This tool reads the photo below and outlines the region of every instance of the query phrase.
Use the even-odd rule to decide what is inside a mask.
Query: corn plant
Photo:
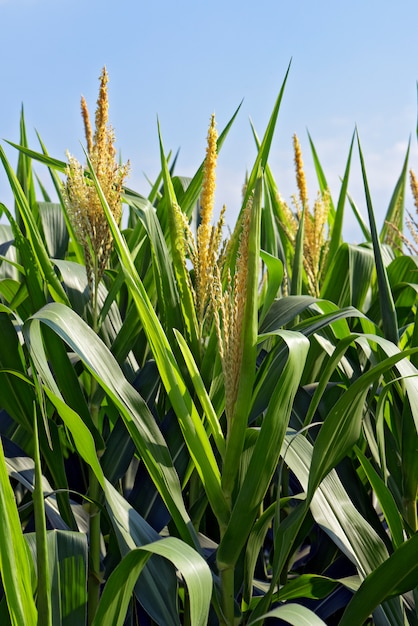
[[[223,241],[227,207],[213,223],[217,158],[238,110],[219,136],[214,115],[210,120],[206,154],[192,179],[177,176],[158,127],[162,171],[146,197],[126,187],[128,167],[115,161],[114,133],[108,123],[107,72],[102,71],[93,133],[86,101],[81,102],[86,139],[85,166],[70,157],[68,164],[50,156],[40,138],[40,152],[28,147],[23,116],[16,172],[0,146],[0,156],[15,198],[15,211],[0,205],[8,221],[1,233],[0,456],[0,573],[3,586],[0,613],[4,624],[255,624],[271,620],[294,624],[415,624],[418,576],[417,511],[417,408],[416,257],[402,252],[407,155],[380,235],[377,231],[362,151],[357,137],[369,227],[348,192],[354,135],[337,203],[333,202],[312,138],[310,144],[320,187],[315,203],[309,203],[299,142],[294,138],[297,195],[292,210],[280,196],[268,159],[287,78],[287,73],[262,140],[253,129],[258,154],[245,185],[242,208],[228,240]],[[343,242],[343,214],[348,202],[364,228],[365,243],[357,247]],[[34,162],[48,166],[58,198],[53,202],[42,185],[35,189]],[[121,224],[122,206],[127,211],[126,228]]]

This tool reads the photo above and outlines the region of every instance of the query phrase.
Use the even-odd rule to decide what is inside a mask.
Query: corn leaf
[[[355,381],[350,386],[334,405],[323,424],[315,442],[314,449],[310,471],[309,494],[313,495],[319,484],[330,470],[342,459],[359,439],[365,401],[371,384],[393,366],[406,357],[407,351],[402,352],[398,352],[381,361]],[[375,341],[379,341],[378,336]]]
[[[212,591],[212,577],[208,566],[200,555],[189,546],[174,537],[168,537],[158,541],[135,549],[129,552],[111,574],[105,586],[97,612],[92,626],[106,626],[110,623],[115,626],[123,626],[131,594],[138,577],[151,554],[158,554],[171,561],[180,572],[187,586],[190,606],[190,626],[206,626]]]
[[[54,330],[76,353],[119,409],[138,451],[178,526],[179,531],[190,541],[189,518],[185,510],[179,482],[168,449],[151,413],[142,398],[126,380],[113,356],[92,330],[72,311],[63,305],[54,302],[41,310],[28,322],[25,332],[34,362],[43,379],[51,390],[55,390],[43,348],[40,324],[42,322]],[[68,418],[75,418],[74,413],[68,412]],[[81,421],[77,421],[77,428],[82,428]],[[63,408],[62,403],[57,403]]]
[[[350,626],[355,623],[362,624],[377,606],[390,597],[400,595],[416,588],[418,584],[418,534],[416,534],[405,542],[383,563],[372,572],[364,581],[348,605],[340,621],[338,626]]]
[[[183,241],[183,234],[180,230],[176,216],[176,210],[177,200],[165,157],[164,152],[161,135],[159,129],[160,152],[166,203],[171,242],[171,255],[180,296],[179,304],[183,315],[185,333],[195,355],[198,353],[198,326],[192,292],[191,291],[189,278],[182,253]],[[179,310],[177,305],[174,310]]]
[[[375,493],[381,507],[389,528],[394,546],[397,548],[404,542],[402,521],[394,499],[392,494],[376,471],[371,463],[356,445],[355,451],[358,458]]]
[[[385,266],[383,261],[382,252],[376,226],[374,214],[369,190],[365,166],[359,138],[357,133],[357,138],[365,193],[372,241],[375,259],[377,276],[378,289],[380,306],[384,333],[387,339],[388,339],[397,345],[399,340],[398,333],[398,327],[395,308],[393,298],[388,280]]]
[[[47,531],[47,553],[52,576],[49,592],[52,604],[53,626],[79,626],[86,623],[87,609],[87,568],[88,554],[87,537],[84,533],[59,530]],[[35,537],[34,533],[28,533],[25,537],[27,541],[35,562],[37,558]]]
[[[7,159],[2,147],[0,145],[0,157],[12,188],[16,202],[18,211],[25,226],[27,236],[31,244],[36,264],[46,281],[52,296],[57,300],[65,303],[69,303],[67,297],[55,273],[40,232],[35,220],[30,206],[27,200],[16,176]]]
[[[401,173],[394,188],[380,234],[380,240],[383,244],[387,240],[394,240],[393,249],[397,246],[402,250],[402,241],[396,231],[403,232],[404,224],[404,216],[405,194],[406,185],[408,170],[408,163],[410,148],[410,143],[409,141],[406,153]]]
[[[169,626],[178,626],[179,622],[177,606],[177,581],[176,572],[171,563],[159,555],[155,554],[147,562],[142,572],[141,577],[135,586],[135,593],[139,601],[146,611],[155,622]],[[158,534],[117,491],[107,479],[105,485],[106,507],[117,538],[120,551],[123,557],[130,551],[161,539]],[[164,585],[161,585],[161,580],[164,580]]]
[[[268,618],[277,618],[295,626],[326,626],[325,622],[316,615],[312,611],[305,607],[297,604],[291,604],[291,603],[276,608],[261,616],[256,619],[249,622],[249,626],[250,626]]]
[[[218,548],[218,564],[224,564],[229,565],[236,562],[245,543],[250,533],[258,511],[278,463],[281,446],[288,424],[294,398],[300,382],[309,345],[307,339],[300,334],[289,331],[282,331],[281,336],[286,343],[289,351],[286,364],[273,392],[252,454],[251,459],[233,509],[230,522]]]
[[[31,571],[33,566],[26,542],[24,538],[12,488],[10,484],[5,462],[3,447],[0,440],[0,572],[7,602],[12,626],[21,626],[25,624],[37,624],[37,611],[34,600],[32,588]]]

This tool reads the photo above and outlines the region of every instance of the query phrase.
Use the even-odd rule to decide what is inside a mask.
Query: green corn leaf
[[[326,177],[320,162],[317,152],[310,134],[308,133],[308,137],[317,178],[319,185],[320,191],[322,195],[327,191],[329,191],[329,187],[327,182]],[[335,212],[335,208],[331,199],[331,214],[334,218]]]
[[[164,185],[164,189],[168,214],[168,220],[171,238],[171,254],[180,297],[179,303],[182,311],[186,335],[194,353],[198,354],[198,325],[195,308],[188,275],[181,249],[184,244],[183,239],[183,233],[179,232],[178,221],[175,213],[177,200],[165,157],[161,136],[159,128],[160,151]],[[177,305],[174,310],[179,310]]]
[[[324,282],[321,288],[321,297],[336,303],[340,306],[346,306],[351,305],[363,311],[368,296],[370,295],[370,288],[373,283],[375,266],[373,253],[371,249],[367,247],[344,243],[338,249],[328,267]],[[339,276],[339,280],[335,280],[335,276]]]
[[[44,328],[43,337],[43,341],[49,362],[54,370],[54,378],[49,377],[49,386],[56,396],[63,399],[68,406],[78,413],[94,438],[96,443],[97,449],[104,449],[104,443],[98,428],[94,425],[86,399],[73,365],[66,350],[65,346],[56,334],[48,328]]]
[[[217,558],[219,567],[228,567],[236,562],[245,543],[250,533],[258,511],[278,463],[281,446],[287,427],[294,399],[302,374],[309,346],[309,342],[303,335],[289,331],[282,331],[281,336],[286,343],[289,351],[287,362],[272,394],[251,458],[246,474],[232,511],[230,523],[219,545]]]
[[[19,152],[18,163],[16,171],[16,176],[31,208],[35,221],[38,221],[38,210],[36,202],[36,196],[33,178],[32,163],[30,157],[23,152]],[[28,143],[24,115],[24,110],[22,105],[20,120],[20,143],[27,148]],[[22,226],[21,217],[18,211],[16,219],[19,221],[19,226]]]
[[[351,141],[345,170],[341,185],[341,187],[336,209],[332,225],[330,235],[331,239],[330,240],[327,259],[327,268],[325,274],[327,276],[330,263],[332,262],[342,242],[343,236],[344,208],[347,195],[352,153],[355,135],[354,133]]]
[[[171,332],[173,328],[182,328],[181,304],[173,271],[173,267],[165,239],[154,208],[145,198],[134,198],[129,200],[130,205],[142,223],[148,235],[150,242],[153,261],[152,266],[154,276],[154,280],[157,288],[159,303],[159,310],[162,321],[167,333]]]
[[[38,420],[40,421],[35,410],[34,413],[34,440],[35,482],[35,487],[33,492],[33,496],[36,536],[37,570],[37,580],[38,584],[37,593],[37,600],[38,618],[39,622],[48,626],[52,626],[52,608],[50,590],[50,570],[48,557],[46,531],[46,525],[44,499],[42,485],[42,473],[38,433]],[[41,391],[36,380],[36,387],[39,401],[42,402]]]
[[[297,604],[286,604],[286,605],[278,607],[261,616],[256,619],[249,622],[249,626],[250,626],[268,618],[277,618],[286,622],[294,626],[326,626],[325,622],[316,615],[312,611],[305,607]]]
[[[264,297],[263,306],[260,315],[260,324],[263,321],[274,300],[277,296],[283,280],[284,271],[283,270],[283,264],[281,260],[262,250],[261,249],[260,254],[262,260],[266,266],[267,270],[267,288]]]
[[[24,145],[20,145],[10,141],[6,142],[23,154],[32,159],[44,164],[53,169],[58,171],[65,172],[68,165],[63,161],[53,158],[46,154],[37,152],[31,149]]]
[[[374,214],[369,190],[363,156],[357,132],[357,138],[362,172],[371,234],[376,266],[378,290],[383,327],[384,335],[391,341],[397,345],[399,340],[398,333],[398,327],[395,308],[393,298],[388,280],[385,266],[383,262],[382,252],[376,226]]]
[[[410,143],[409,141],[401,173],[395,186],[383,224],[380,235],[380,240],[383,244],[386,240],[393,241],[392,247],[402,249],[402,241],[395,229],[402,233],[404,226],[404,215],[405,193],[408,170],[408,164],[410,148]],[[393,228],[388,224],[392,224],[395,228]]]
[[[352,626],[352,624],[362,624],[377,606],[389,598],[402,594],[417,587],[418,583],[418,534],[415,535],[405,542],[383,563],[372,572],[364,581],[348,605],[340,621],[338,626]]]
[[[48,561],[52,574],[51,583],[49,591],[52,605],[53,626],[79,626],[86,623],[87,611],[87,572],[88,552],[87,537],[84,533],[59,530],[46,531]],[[25,536],[35,562],[37,558],[35,534],[29,532]]]
[[[329,595],[342,582],[328,577],[312,574],[302,574],[294,579],[289,581],[279,590],[278,595],[281,601],[287,601],[291,599],[304,598],[320,599]]]
[[[212,590],[212,577],[208,566],[201,556],[189,546],[175,537],[168,537],[161,540],[130,551],[112,573],[106,583],[94,621],[92,626],[106,626],[110,624],[117,626],[123,625],[131,594],[139,575],[151,554],[158,554],[171,561],[180,572],[187,586],[190,606],[190,626],[206,626],[207,622]]]
[[[370,462],[360,449],[356,445],[355,451],[358,458],[374,491],[381,507],[391,533],[392,540],[395,548],[397,548],[404,542],[402,521],[397,506],[391,493]]]
[[[276,510],[277,505],[274,501],[258,518],[254,524],[250,533],[245,550],[245,561],[243,597],[243,609],[245,612],[249,609],[254,585],[254,574],[257,562],[259,558],[268,531],[271,526]]]
[[[360,573],[363,577],[371,572],[388,558],[388,553],[383,541],[355,507],[344,488],[334,468],[324,479],[314,494],[310,504],[312,513],[316,521],[330,536],[338,546],[356,565]],[[295,473],[305,492],[308,486],[313,447],[303,435],[288,433],[282,451],[286,462]],[[290,549],[297,532],[298,524],[296,518],[306,512],[306,504],[296,507],[293,523],[281,524],[278,530],[277,541],[281,541]]]
[[[155,622],[169,626],[178,626],[179,622],[177,602],[177,579],[176,572],[171,563],[156,553],[146,564],[139,580],[135,587],[135,593],[139,601],[146,611]],[[123,557],[134,549],[162,539],[158,534],[117,491],[108,480],[105,480],[105,489],[106,507],[117,538],[120,551]],[[164,585],[160,584],[164,579]]]
[[[113,356],[92,330],[74,312],[63,305],[53,303],[45,307],[30,320],[25,328],[26,337],[36,367],[49,388],[55,392],[55,386],[51,376],[43,347],[40,323],[46,324],[65,341],[80,358],[118,408],[134,442],[151,476],[181,532],[186,539],[190,540],[189,518],[185,509],[178,478],[165,442],[157,425],[145,402],[125,378]],[[66,418],[77,418],[69,411]],[[82,429],[81,420],[77,421],[77,428]],[[57,402],[63,411],[63,403]]]
[[[216,413],[205,387],[199,371],[189,347],[185,340],[178,331],[175,331],[175,335],[178,342],[195,390],[207,418],[210,429],[218,450],[223,458],[225,450],[225,443],[223,433]]]
[[[293,321],[297,317],[316,302],[316,297],[305,295],[298,296],[288,296],[276,299],[272,304],[260,327],[260,334],[262,335],[270,333],[282,328]]]
[[[288,258],[293,258],[293,246],[288,237],[283,234],[282,224],[287,222],[283,219],[282,208],[279,191],[268,163],[266,163],[264,171],[264,204],[262,212],[261,235],[261,249],[272,255],[273,257],[277,257],[285,264]],[[259,152],[261,144],[255,129],[251,122],[251,126],[257,149]]]
[[[102,487],[104,487],[104,478],[102,470],[98,460],[93,437],[85,424],[78,414],[59,397],[46,387],[45,392],[49,399],[56,408],[58,413],[68,429],[71,433],[76,447],[79,454],[90,466],[93,470],[97,479]]]
[[[69,238],[68,231],[65,224],[64,215],[60,204],[48,202],[38,203],[39,212],[42,224],[43,231],[49,255],[52,259],[64,258],[67,251]]]
[[[273,110],[264,135],[254,164],[248,180],[242,206],[242,211],[247,205],[250,195],[255,187],[260,171],[264,172],[266,168],[275,128],[287,80],[290,70],[290,62],[289,64],[279,94],[274,105]]]
[[[28,432],[32,433],[32,427],[33,405],[35,398],[32,387],[28,386],[26,382],[20,378],[14,377],[6,371],[15,371],[26,376],[25,362],[15,325],[12,320],[14,317],[17,324],[21,322],[12,314],[0,309],[0,404],[13,418],[17,423],[22,425]]]
[[[304,206],[299,222],[296,237],[295,247],[292,267],[291,286],[290,291],[292,296],[298,296],[302,294],[303,275],[304,269],[303,261],[304,255],[304,235],[305,213],[305,208]]]
[[[19,269],[25,277],[21,284],[25,286],[29,300],[31,311],[36,310],[44,305],[46,301],[42,282],[42,275],[40,270],[33,250],[28,240],[24,235],[17,222],[5,206],[4,211],[10,223],[13,232],[14,240],[14,244],[18,254],[21,263]]]
[[[418,532],[418,527],[417,498],[418,498],[418,457],[417,453],[418,445],[418,429],[416,425],[417,411],[417,400],[416,390],[407,389],[407,398],[403,398],[402,423],[402,443],[401,448],[402,462],[402,489],[404,516],[412,532]],[[409,385],[413,380],[409,380]]]
[[[309,494],[313,495],[319,484],[330,470],[338,463],[359,439],[365,401],[371,384],[392,367],[407,356],[409,351],[402,352],[398,352],[380,362],[353,382],[332,408],[323,424],[315,442],[310,473]],[[379,341],[378,337],[374,338]]]
[[[2,444],[0,439],[0,572],[5,593],[12,626],[20,626],[28,624],[37,624],[37,611],[33,596],[31,574],[32,567],[31,558],[21,529],[21,525],[12,489],[7,472]]]
[[[403,375],[408,353],[398,351],[381,362],[354,382],[345,392],[331,409],[315,441],[312,457],[310,450],[310,445],[304,437],[288,439],[289,446],[282,451],[287,463],[296,474],[303,487],[307,492],[307,499],[290,514],[279,527],[276,540],[281,549],[275,552],[275,574],[272,581],[272,587],[277,581],[310,505],[314,516],[320,525],[327,529],[329,524],[331,535],[338,537],[338,544],[358,561],[361,573],[365,576],[387,558],[387,550],[380,539],[353,506],[339,482],[333,468],[351,448],[357,440],[364,407],[365,390],[386,371],[395,365]],[[389,354],[397,349],[392,343],[376,336],[374,340],[383,343]],[[299,448],[303,444],[306,450]],[[259,606],[266,608],[264,603]]]
[[[356,204],[351,196],[347,192],[347,198],[361,231],[366,242],[371,242],[371,234]]]
[[[30,241],[36,264],[43,276],[53,297],[58,301],[68,303],[67,297],[55,273],[40,232],[33,215],[32,211],[16,176],[7,159],[2,147],[0,145],[0,159],[2,162],[14,195],[18,211],[25,226],[27,239]]]

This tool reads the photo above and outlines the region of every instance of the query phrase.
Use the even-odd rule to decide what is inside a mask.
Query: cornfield
[[[214,219],[217,157],[239,110],[219,133],[214,115],[210,116],[206,153],[192,178],[177,175],[171,153],[165,150],[159,128],[161,171],[146,196],[129,188],[129,164],[118,161],[108,107],[108,74],[103,68],[93,127],[86,100],[80,104],[86,140],[84,164],[69,154],[67,163],[50,156],[40,137],[37,149],[28,146],[23,114],[15,170],[0,145],[0,157],[16,206],[0,205],[0,527],[0,624],[18,626],[225,625],[276,623],[349,626],[418,624],[417,600],[418,572],[418,344],[417,297],[418,186],[407,153],[380,232],[377,228],[359,135],[353,134],[338,196],[333,198],[312,139],[311,152],[319,189],[308,191],[299,139],[294,135],[295,195],[285,203],[269,165],[269,154],[288,75],[284,80],[262,139],[253,131],[258,154],[243,186],[241,210],[229,234],[225,226],[228,206]],[[348,192],[353,151],[358,150],[364,188],[364,217]],[[343,240],[344,211],[352,210],[362,230],[364,242],[354,245]],[[56,192],[51,199],[34,168],[47,168]],[[408,184],[417,207],[405,205]]]

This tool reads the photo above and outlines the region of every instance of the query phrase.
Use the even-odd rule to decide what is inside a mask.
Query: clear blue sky
[[[248,118],[262,135],[291,58],[291,68],[269,163],[286,201],[295,190],[291,135],[298,133],[308,174],[309,194],[313,200],[317,191],[307,139],[307,129],[313,138],[334,196],[338,193],[352,134],[356,125],[360,134],[376,215],[382,219],[403,163],[408,141],[412,137],[410,166],[418,171],[418,156],[416,135],[418,60],[418,0],[251,0],[179,0],[175,1],[95,0],[0,0],[0,86],[0,139],[18,140],[20,107],[24,105],[30,143],[36,148],[35,127],[52,155],[64,159],[66,149],[81,157],[80,141],[85,141],[78,107],[82,93],[94,114],[100,70],[106,64],[110,75],[110,116],[123,157],[133,163],[129,185],[144,194],[149,190],[144,173],[152,178],[160,170],[156,119],[159,115],[165,149],[181,150],[176,173],[192,176],[204,156],[206,132],[211,112],[215,112],[221,130],[243,99],[242,107],[219,158],[216,204],[226,203],[231,217],[239,207],[245,171],[253,165],[255,150]],[[365,214],[358,159],[355,155],[350,193]],[[10,204],[10,194],[0,173],[0,201]],[[349,218],[346,225],[347,239],[359,237]],[[16,154],[7,148],[8,156],[15,165]],[[407,207],[413,211],[412,200],[408,197]]]

